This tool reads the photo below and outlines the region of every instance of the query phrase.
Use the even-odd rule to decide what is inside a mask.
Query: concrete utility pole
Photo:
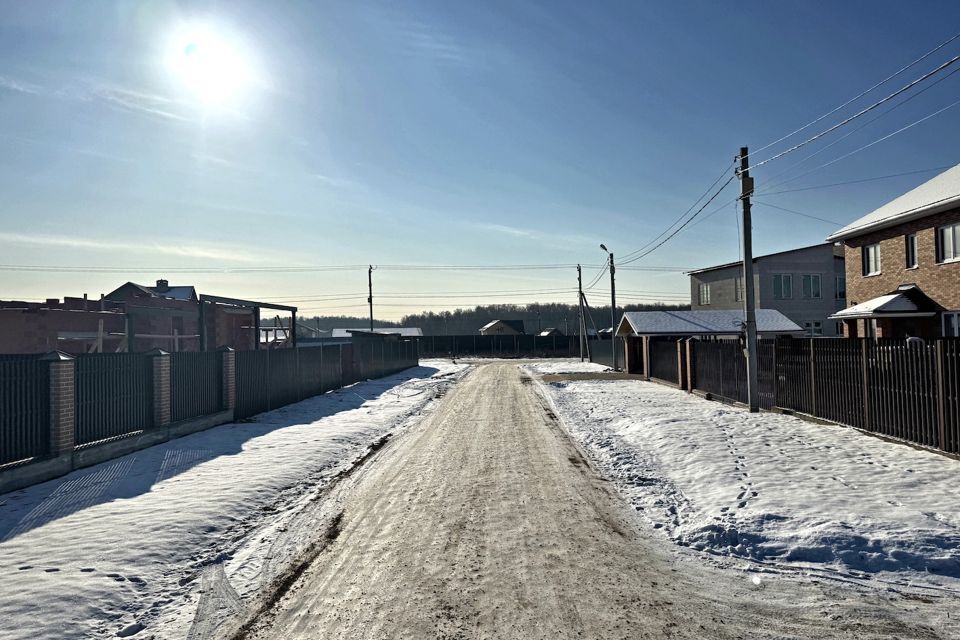
[[[578,290],[578,319],[579,323],[578,327],[580,352],[580,359],[582,363],[584,360],[584,355],[585,327],[583,311],[582,273],[581,265],[577,264]]]
[[[755,294],[753,274],[752,251],[751,196],[754,190],[754,183],[749,173],[748,147],[742,147],[739,154],[740,166],[737,172],[741,182],[742,234],[743,275],[746,344],[748,403],[750,413],[759,411],[758,349],[755,307]]]
[[[612,354],[613,368],[615,371],[619,370],[618,361],[618,354],[615,341],[616,335],[616,310],[615,287],[615,271],[614,254],[608,250],[604,244],[600,244],[601,249],[609,254],[609,266],[611,285],[611,336]]]
[[[368,273],[368,301],[369,305],[370,325],[370,331],[373,332],[374,328],[373,302],[372,289],[372,271],[375,269],[369,264]]]

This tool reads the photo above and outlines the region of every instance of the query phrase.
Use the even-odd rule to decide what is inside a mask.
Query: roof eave
[[[859,227],[839,230],[826,238],[827,243],[864,235],[876,231],[895,226],[950,209],[960,204],[960,194],[950,199],[929,205],[905,214],[899,214]]]

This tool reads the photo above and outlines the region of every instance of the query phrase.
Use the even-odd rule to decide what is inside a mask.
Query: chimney
[[[88,311],[88,294],[84,292],[83,297],[83,309],[84,311]]]
[[[156,282],[156,288],[157,292],[163,293],[169,291],[169,285],[167,279],[158,279]]]

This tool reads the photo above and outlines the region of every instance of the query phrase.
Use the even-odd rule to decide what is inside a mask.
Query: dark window
[[[917,253],[917,238],[915,234],[907,234],[905,237],[905,264],[906,268],[914,268],[918,266]]]

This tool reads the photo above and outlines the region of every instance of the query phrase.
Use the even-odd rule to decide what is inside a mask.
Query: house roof
[[[826,240],[830,241],[846,239],[936,213],[960,205],[960,163],[917,187],[882,206],[830,235]]]
[[[920,288],[913,284],[902,285],[895,291],[846,308],[831,315],[829,319],[869,319],[887,317],[903,317],[934,316],[940,308],[938,304],[927,296]]]
[[[404,337],[423,337],[422,329],[411,327],[384,327],[382,328],[373,328],[372,333],[400,335]],[[367,328],[334,328],[331,332],[331,337],[336,338],[349,338],[353,332],[364,333],[369,333],[372,331]]]
[[[498,323],[503,323],[509,326],[513,329],[520,333],[524,333],[524,325],[522,320],[499,320],[494,320],[481,327],[479,331],[483,331],[493,326]]]
[[[730,335],[739,334],[744,320],[744,312],[740,310],[692,310],[688,311],[663,311],[625,312],[617,330],[617,335]],[[757,331],[761,333],[793,333],[803,331],[800,327],[780,312],[772,309],[756,309]]]
[[[754,257],[753,264],[759,260],[782,255],[794,252],[804,251],[823,247],[826,243],[818,243],[818,244],[777,252]],[[693,275],[705,272],[743,265],[743,260],[738,261],[702,268],[686,272],[687,275]],[[834,249],[834,257],[843,257],[842,249]]]
[[[106,295],[106,299],[110,299],[125,287],[131,287],[137,289],[146,296],[155,297],[162,297],[187,301],[197,300],[196,288],[192,286],[179,286],[167,287],[163,290],[156,286],[152,287],[146,286],[131,282],[127,282],[119,287],[111,293]]]
[[[537,334],[540,337],[549,337],[555,335],[563,335],[559,329],[555,328],[548,328]]]

